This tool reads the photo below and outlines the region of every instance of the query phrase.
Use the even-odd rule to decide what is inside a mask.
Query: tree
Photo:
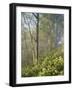
[[[37,63],[37,60],[38,60],[38,29],[39,29],[39,14],[38,13],[36,15],[34,13],[32,14],[32,13],[29,14],[29,13],[27,13],[25,14],[25,13],[23,14],[23,20],[25,21],[23,22],[24,27],[26,27],[27,28],[27,31],[26,32],[29,33],[29,36],[30,36],[30,42],[32,42],[30,43],[31,51],[32,51],[33,64]],[[34,32],[36,32],[34,33]],[[28,32],[27,31],[28,31]],[[37,33],[37,34],[36,34]],[[27,42],[26,42],[27,43]]]

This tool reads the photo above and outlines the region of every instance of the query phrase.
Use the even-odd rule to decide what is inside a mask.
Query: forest
[[[25,12],[21,12],[21,76],[24,77],[29,77],[46,76],[57,76],[64,75],[64,16],[63,14],[59,14],[43,13],[37,13]]]

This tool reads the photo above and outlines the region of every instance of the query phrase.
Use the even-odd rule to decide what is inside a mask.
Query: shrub
[[[61,51],[61,48],[57,48],[59,49],[56,49],[52,51],[46,56],[41,58],[40,56],[38,63],[39,64],[31,65],[27,65],[27,66],[22,68],[22,77],[26,77],[39,76],[50,76],[63,75],[64,73],[64,64],[63,51]]]

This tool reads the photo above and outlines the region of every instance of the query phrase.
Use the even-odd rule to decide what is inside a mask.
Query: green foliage
[[[27,66],[22,68],[22,77],[26,77],[39,76],[50,76],[63,75],[64,73],[64,59],[63,55],[64,57],[63,51],[63,47],[61,47],[56,49],[55,49],[48,54],[48,55],[43,57],[39,57],[39,59],[38,64],[32,65],[27,65]]]

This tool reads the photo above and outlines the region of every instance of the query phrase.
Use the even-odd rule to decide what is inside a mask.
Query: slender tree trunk
[[[55,47],[57,47],[57,27],[56,18],[55,21]]]
[[[39,57],[38,59],[39,56],[39,13],[37,13],[37,31],[36,29],[37,33],[37,64],[38,62]]]
[[[33,64],[37,63],[36,62],[35,51],[35,47],[32,34],[30,29],[30,25],[28,25],[29,27],[29,32],[30,36],[31,40],[30,38],[31,42],[31,47],[33,60]]]
[[[39,13],[35,14],[33,12],[33,14],[37,21],[36,28],[36,46],[35,53],[37,50],[36,57],[37,57],[36,62],[38,65],[38,61],[39,57],[38,59],[39,55]]]

